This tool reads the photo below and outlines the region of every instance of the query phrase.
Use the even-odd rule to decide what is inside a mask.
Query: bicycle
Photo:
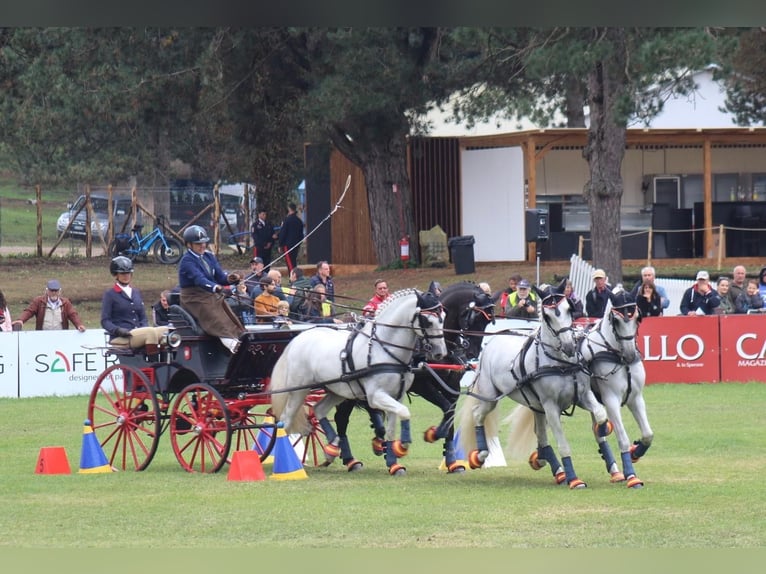
[[[183,245],[176,239],[164,233],[164,216],[158,216],[155,228],[147,235],[142,234],[143,225],[135,225],[131,230],[130,234],[117,234],[108,247],[108,252],[111,258],[121,254],[128,257],[133,261],[139,257],[148,257],[150,250],[155,260],[165,264],[176,264],[183,255]]]

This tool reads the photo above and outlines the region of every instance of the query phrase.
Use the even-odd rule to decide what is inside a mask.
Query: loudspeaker
[[[549,215],[547,209],[527,209],[525,214],[526,216],[526,242],[545,241],[549,238]]]
[[[548,205],[549,217],[549,233],[564,232],[563,221],[563,203],[552,203]]]

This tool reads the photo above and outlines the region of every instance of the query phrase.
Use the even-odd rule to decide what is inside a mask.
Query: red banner
[[[766,381],[766,315],[726,315],[720,317],[721,381],[732,382]]]

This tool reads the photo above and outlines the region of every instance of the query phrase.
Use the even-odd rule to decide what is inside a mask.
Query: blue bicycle
[[[121,255],[129,257],[133,261],[139,257],[147,258],[150,252],[157,261],[164,264],[176,264],[183,255],[183,245],[176,239],[164,233],[164,217],[159,215],[155,228],[147,235],[142,234],[143,225],[135,225],[131,230],[130,234],[117,234],[107,247],[110,257]]]

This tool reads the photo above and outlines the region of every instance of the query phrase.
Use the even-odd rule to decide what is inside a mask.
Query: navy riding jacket
[[[121,328],[131,330],[135,328],[148,326],[148,321],[140,291],[136,288],[132,287],[132,297],[128,297],[126,293],[116,284],[111,288],[105,291],[102,298],[101,325],[110,335],[110,340],[116,337],[115,330]]]

